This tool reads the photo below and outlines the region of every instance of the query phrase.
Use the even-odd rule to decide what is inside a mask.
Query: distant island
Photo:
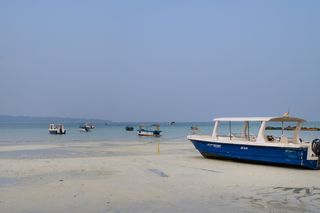
[[[112,121],[108,120],[100,119],[80,118],[76,118],[60,117],[47,117],[27,116],[18,116],[4,115],[0,115],[0,123],[79,123],[84,122],[103,123],[108,123]]]
[[[301,130],[304,131],[320,131],[320,128],[314,127],[301,127]],[[282,127],[278,127],[268,126],[267,125],[266,130],[282,130]],[[292,131],[296,129],[296,126],[286,126],[288,127],[284,127],[283,130]]]

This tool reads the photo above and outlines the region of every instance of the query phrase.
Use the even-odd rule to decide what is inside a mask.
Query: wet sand
[[[95,142],[40,145],[26,145],[4,146],[0,147],[0,212],[223,212],[320,212],[320,171],[236,162],[225,160],[204,159],[194,148],[191,143],[184,141],[160,142],[160,153],[157,153],[157,141],[148,143],[136,142]]]

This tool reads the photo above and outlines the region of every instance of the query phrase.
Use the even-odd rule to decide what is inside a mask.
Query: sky
[[[278,116],[290,109],[290,114],[310,120],[320,120],[320,1],[274,0],[265,1],[215,0],[163,0],[159,1],[147,0],[84,1],[58,0],[53,1],[39,0],[20,1],[10,0],[0,0],[0,114],[9,115],[48,116],[96,118],[118,121],[211,121],[214,117],[237,116]]]

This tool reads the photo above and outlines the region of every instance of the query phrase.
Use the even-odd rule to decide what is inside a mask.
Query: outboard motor
[[[320,139],[318,138],[317,138],[313,140],[311,146],[313,152],[318,156],[320,155]]]

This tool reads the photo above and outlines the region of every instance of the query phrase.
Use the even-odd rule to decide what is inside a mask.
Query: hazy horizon
[[[214,117],[280,116],[290,108],[291,115],[311,120],[320,120],[319,78],[320,54],[319,1],[205,1],[60,1],[24,1],[0,1],[0,114],[51,117],[93,118],[120,122],[141,121],[211,121]]]
[[[36,119],[34,120],[43,119],[55,119],[68,120],[68,119],[77,121],[82,119],[85,122],[93,121],[94,122],[103,122],[122,123],[148,123],[157,122],[161,123],[176,122],[180,123],[199,122],[213,122],[213,119],[200,121],[199,120],[187,121],[180,120],[180,121],[169,120],[165,120],[143,121],[144,120],[136,121],[124,121],[126,120],[121,121],[106,119],[97,118],[91,117],[70,117],[42,116],[22,115],[0,115],[0,119],[0,123],[4,121],[2,120],[1,119],[4,117],[8,117],[8,119],[28,119],[26,120],[31,119],[29,120]]]
[[[92,117],[72,117],[46,116],[42,116],[22,115],[0,115],[0,119],[3,117],[15,118],[20,119],[48,119],[52,118],[55,119],[59,119],[63,120],[64,119],[79,120],[83,119],[86,123],[87,121],[100,122],[104,122],[123,123],[151,123],[155,122],[164,123],[168,123],[172,122],[181,123],[200,122],[198,123],[205,122],[213,122],[213,118],[208,120],[152,120],[139,120],[135,121],[117,120],[104,119]],[[1,120],[0,120],[1,123],[3,121]]]

